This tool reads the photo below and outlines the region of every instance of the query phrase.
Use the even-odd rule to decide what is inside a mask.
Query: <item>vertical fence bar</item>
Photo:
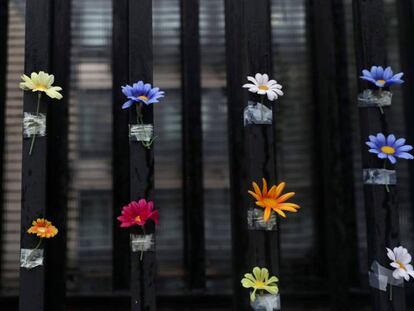
[[[313,61],[313,67],[316,113],[316,135],[318,148],[315,165],[318,171],[318,179],[320,198],[320,211],[322,221],[320,233],[322,250],[325,257],[324,269],[327,273],[331,303],[332,310],[349,310],[350,303],[348,295],[351,272],[350,267],[356,267],[356,262],[351,258],[356,258],[355,214],[353,208],[353,172],[351,140],[349,136],[351,131],[347,79],[347,65],[345,36],[343,3],[339,0],[332,1],[312,0],[308,12],[310,19]]]
[[[249,268],[247,264],[248,254],[246,251],[248,243],[248,238],[246,214],[246,170],[244,165],[245,161],[243,113],[245,104],[247,100],[246,93],[240,90],[245,80],[246,72],[246,66],[245,57],[246,53],[244,35],[244,9],[239,0],[225,0],[226,63],[227,67],[228,128],[230,179],[231,200],[232,256],[233,310],[246,310],[248,302],[245,298],[246,294],[240,283],[240,278]]]
[[[37,137],[35,148],[32,155],[29,154],[31,139],[23,139],[22,186],[21,229],[21,249],[34,249],[38,239],[26,233],[32,221],[39,217],[45,217],[46,207],[46,165],[47,141],[46,137]],[[41,70],[48,71],[51,69],[51,40],[53,20],[52,17],[52,1],[48,0],[26,0],[26,7],[25,61],[25,73],[37,72]],[[20,268],[20,284],[19,307],[21,311],[39,311],[45,309],[45,266],[42,265],[30,270],[26,268]],[[37,97],[35,93],[25,91],[23,108],[25,112],[35,112],[37,104]],[[46,96],[43,96],[40,108],[40,113],[46,113],[46,108],[49,103]]]
[[[128,32],[128,0],[115,0],[113,3],[112,67],[113,79],[113,148],[113,157],[112,163],[113,171],[113,284],[114,290],[120,290],[129,288],[130,274],[130,259],[129,234],[128,230],[120,229],[120,224],[116,217],[121,214],[121,209],[130,201],[129,176],[129,159],[130,155],[129,148],[128,128],[129,118],[128,113],[121,109],[121,105],[125,101],[125,97],[121,91],[121,86],[129,84],[129,56],[128,41],[129,37]]]
[[[394,247],[399,245],[399,226],[398,207],[395,186],[389,186],[391,192],[387,192],[384,185],[368,185],[364,184],[364,192],[367,227],[368,251],[368,263],[370,267],[375,259],[382,265],[388,267],[389,261],[386,254],[386,247]],[[383,0],[353,0],[356,57],[357,61],[357,73],[360,74],[363,68],[369,68],[373,65],[385,65],[386,58],[385,41],[386,30]],[[382,168],[384,163],[368,152],[365,142],[370,135],[380,132],[388,133],[387,110],[393,108],[383,107],[386,114],[382,115],[377,107],[371,108],[359,108],[361,140],[362,162],[364,168]],[[402,311],[406,310],[404,288],[393,286],[392,291],[392,300],[390,300],[389,293],[371,287],[372,310],[379,311],[386,311],[397,310]],[[359,87],[360,91],[367,84],[360,82]]]
[[[190,290],[204,288],[205,286],[205,259],[203,195],[202,138],[201,103],[200,61],[199,34],[199,0],[181,0],[181,30],[182,78],[183,102],[182,106],[183,126],[183,183],[184,227],[184,236],[185,242],[184,253],[187,283]]]
[[[141,80],[152,84],[153,74],[152,27],[152,0],[129,0],[129,79],[131,83]],[[156,272],[155,252],[146,252],[141,262],[139,252],[131,252],[131,310],[138,311],[143,310],[147,311],[156,310],[155,278]],[[142,198],[149,200],[153,200],[154,180],[154,160],[153,151],[154,145],[149,149],[145,148],[140,142],[130,142],[130,195],[132,200],[136,200]],[[144,108],[143,118],[144,124],[153,124],[153,110],[151,105]],[[133,124],[137,123],[137,116],[135,111],[131,109],[129,122]]]
[[[237,1],[227,0],[225,4],[226,11],[227,71],[228,76],[229,120],[230,159],[231,167],[233,256],[235,264],[233,268],[234,303],[233,308],[237,310],[249,310],[249,292],[241,287],[240,281],[244,273],[249,272],[255,266],[267,267],[271,274],[279,275],[279,248],[278,233],[274,231],[261,231],[247,230],[247,208],[255,204],[247,196],[247,190],[250,186],[252,181],[260,181],[262,177],[276,184],[274,137],[273,127],[269,125],[243,125],[243,111],[247,103],[245,92],[241,87],[246,81],[246,74],[253,75],[258,72],[272,74],[271,53],[270,1],[266,0],[250,1]]]
[[[5,118],[6,94],[7,89],[6,85],[7,65],[8,28],[9,4],[9,0],[5,0],[0,2],[0,163],[3,163],[4,153]],[[1,165],[0,170],[0,183],[1,181],[0,190],[0,241],[5,241],[2,237],[3,231],[4,207],[3,198],[3,175],[4,177],[3,165]],[[4,249],[2,244],[0,246],[0,253]],[[0,270],[0,280],[1,278],[1,268]]]
[[[412,117],[414,114],[414,108],[411,101],[414,99],[414,88],[412,87],[414,84],[414,60],[412,56],[414,55],[414,40],[412,40],[412,35],[414,32],[414,4],[412,0],[397,0],[397,7],[399,26],[400,55],[402,71],[405,73],[404,78],[406,86],[403,88],[404,110],[406,132],[406,136],[411,138],[414,137],[414,125],[412,121]],[[409,161],[410,177],[410,188],[412,209],[414,213],[414,165],[413,161]]]
[[[59,234],[48,242],[46,246],[47,257],[45,258],[47,267],[46,274],[46,310],[64,310],[66,289],[66,235],[68,175],[68,133],[69,121],[68,117],[70,64],[71,1],[61,0],[53,0],[53,14],[54,18],[52,31],[53,39],[51,54],[51,69],[57,84],[63,88],[62,94],[63,98],[59,102],[48,105],[47,110],[48,117],[47,122],[48,139],[47,156],[47,217],[51,219],[59,230]]]

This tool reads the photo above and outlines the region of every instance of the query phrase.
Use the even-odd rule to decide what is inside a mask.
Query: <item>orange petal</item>
[[[271,208],[266,208],[264,214],[264,221],[267,222],[269,220],[271,212]]]
[[[260,199],[259,195],[258,195],[252,191],[249,190],[248,193],[253,196],[256,200],[260,200]]]
[[[271,198],[275,198],[277,196],[275,196],[277,188],[275,185],[274,186],[273,185],[269,191],[267,196]]]
[[[282,193],[284,189],[286,184],[284,183],[286,182],[282,182],[277,186],[275,196],[277,198]]]
[[[295,192],[290,192],[288,193],[287,193],[283,195],[277,199],[278,203],[281,203],[287,200],[295,195]]]
[[[281,203],[281,204],[292,207],[296,209],[300,209],[300,206],[296,204],[292,203]]]
[[[267,194],[267,190],[268,190],[267,186],[267,182],[265,178],[262,178],[263,187],[262,194],[264,196],[268,195]]]
[[[260,206],[261,207],[265,208],[267,206],[261,201],[256,201],[256,205]]]
[[[284,218],[286,218],[286,214],[282,211],[278,209],[274,209],[275,211],[276,212],[281,216]]]
[[[259,187],[256,182],[254,182],[252,183],[255,193],[260,196],[262,195]]]
[[[293,207],[286,205],[285,205],[282,203],[283,204],[279,204],[278,209],[283,210],[289,211],[292,212],[298,212],[296,211],[298,210]]]

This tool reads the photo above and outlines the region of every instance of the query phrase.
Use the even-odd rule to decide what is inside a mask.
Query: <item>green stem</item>
[[[36,112],[36,116],[39,116],[40,106],[40,102],[42,93],[40,92],[38,92],[38,96]],[[34,146],[36,138],[36,134],[35,132],[32,136],[32,139],[29,152],[29,155],[32,155],[32,153]]]
[[[32,256],[33,256],[33,253],[40,247],[42,240],[41,238],[40,238],[38,243],[34,249],[32,250],[27,258],[27,261],[30,261]]]
[[[389,298],[391,302],[393,299],[393,289],[392,291],[393,287],[390,283],[390,289]]]
[[[390,191],[389,185],[387,184],[385,184],[385,187],[388,194]],[[387,159],[385,159],[384,162],[384,169],[388,169],[386,167]]]
[[[141,262],[143,259],[143,255],[144,251],[142,250],[141,249],[140,260]],[[142,226],[143,234],[145,237],[145,228],[146,227]]]
[[[379,104],[378,103],[378,107],[382,115],[383,113],[384,115],[384,111],[381,105]],[[379,93],[381,97],[382,91],[382,90],[383,89],[379,88]]]
[[[137,115],[137,124],[139,124],[143,126],[145,126],[144,122],[143,121],[142,107],[142,103],[136,105]],[[150,149],[151,147],[151,146],[157,137],[152,137],[149,142],[142,141],[141,143],[145,148]]]

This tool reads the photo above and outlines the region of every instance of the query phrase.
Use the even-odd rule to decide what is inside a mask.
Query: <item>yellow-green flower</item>
[[[54,82],[54,75],[50,75],[42,71],[38,73],[33,72],[29,78],[26,74],[21,76],[22,81],[20,84],[20,89],[27,91],[32,90],[32,92],[43,92],[51,98],[60,99],[64,97],[58,92],[63,90],[58,86],[52,86]]]
[[[252,302],[256,299],[256,290],[262,291],[266,291],[271,294],[276,295],[279,291],[278,287],[276,283],[279,281],[277,277],[273,276],[269,278],[269,274],[268,269],[264,268],[255,267],[253,270],[253,274],[249,273],[245,274],[243,279],[241,281],[243,288],[252,288],[253,290],[251,293],[250,298]]]

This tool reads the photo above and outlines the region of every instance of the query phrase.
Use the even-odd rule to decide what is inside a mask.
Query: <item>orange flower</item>
[[[51,222],[47,220],[42,218],[38,218],[37,220],[32,222],[32,226],[26,231],[30,234],[36,234],[38,237],[43,238],[51,238],[55,236],[58,232],[58,229],[54,226],[53,226]]]
[[[256,182],[252,183],[255,192],[248,190],[249,194],[253,196],[257,200],[255,204],[265,209],[264,214],[264,220],[268,222],[272,210],[279,214],[282,217],[286,218],[284,211],[296,212],[300,207],[299,205],[291,203],[286,203],[287,200],[295,195],[295,193],[291,192],[281,195],[285,187],[285,182],[281,182],[278,186],[273,185],[268,192],[267,186],[267,182],[263,177],[263,187],[262,192]]]

